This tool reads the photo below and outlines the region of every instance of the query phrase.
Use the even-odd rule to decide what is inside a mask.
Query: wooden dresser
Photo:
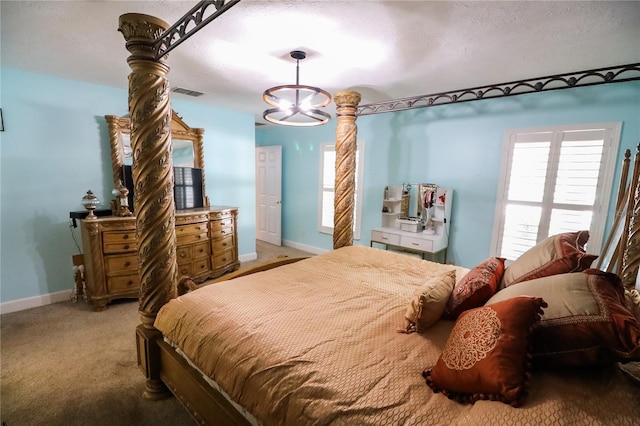
[[[138,270],[135,217],[108,216],[90,220],[83,220],[81,226],[86,282],[86,295],[96,311],[106,309],[108,303],[117,298],[138,298],[140,284]],[[178,277],[186,275],[199,282],[222,275],[239,267],[237,240],[237,207],[211,207],[176,212],[176,251],[178,267]]]

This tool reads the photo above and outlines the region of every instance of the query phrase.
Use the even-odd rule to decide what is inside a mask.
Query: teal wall
[[[112,181],[107,129],[103,118],[105,114],[127,115],[127,91],[0,67],[0,100],[6,130],[0,134],[0,303],[69,290],[73,284],[71,255],[79,252],[74,243],[68,217],[69,210],[83,210],[79,200],[89,188],[102,200],[110,200]],[[613,203],[624,149],[635,150],[640,138],[640,82],[629,82],[420,109],[358,118],[359,138],[366,142],[362,240],[355,242],[368,246],[370,230],[380,224],[380,202],[384,185],[424,181],[454,188],[449,259],[463,266],[471,267],[489,255],[494,209],[504,133],[506,129],[598,122],[623,121],[622,134],[614,185]],[[294,128],[271,126],[255,129],[252,115],[207,106],[174,98],[173,107],[190,126],[205,128],[205,153],[207,192],[212,204],[239,206],[239,252],[241,256],[255,254],[255,192],[254,145],[283,145],[283,207],[282,228],[283,240],[326,250],[332,247],[332,236],[317,232],[319,143],[334,141],[336,120],[317,128]],[[80,245],[79,228],[72,231]]]
[[[71,256],[79,252],[75,245],[69,225],[69,210],[84,210],[79,201],[89,188],[103,201],[100,207],[108,208],[113,183],[108,135],[104,115],[127,115],[127,91],[119,89],[3,68],[0,68],[0,106],[3,112],[5,131],[0,133],[0,302],[7,302],[71,289],[73,285]],[[172,107],[190,126],[205,128],[204,138],[207,192],[212,204],[239,206],[239,254],[255,254],[255,181],[254,160],[255,132],[253,115],[206,106],[174,98]],[[80,246],[80,233],[78,228],[72,231]]]
[[[489,256],[504,134],[507,129],[599,122],[623,122],[619,153],[611,202],[615,203],[623,151],[628,148],[635,154],[640,137],[640,82],[628,82],[532,94],[451,105],[446,105],[357,118],[358,138],[366,142],[364,178],[362,237],[356,244],[369,245],[371,229],[380,225],[380,204],[385,185],[398,185],[404,182],[431,182],[454,189],[453,209],[448,260],[470,268]],[[283,239],[318,248],[331,249],[332,237],[317,231],[319,163],[318,144],[335,140],[336,119],[318,128],[261,127],[256,132],[256,145],[283,145],[283,214],[282,229]]]

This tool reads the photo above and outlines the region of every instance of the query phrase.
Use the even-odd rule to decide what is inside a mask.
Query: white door
[[[281,146],[265,146],[256,148],[256,209],[256,219],[257,225],[256,235],[257,239],[279,246],[281,245],[281,193],[282,153]]]

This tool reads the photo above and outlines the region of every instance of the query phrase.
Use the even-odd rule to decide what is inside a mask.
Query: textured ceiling
[[[358,89],[366,103],[596,68],[640,62],[640,1],[619,2],[609,1],[469,1],[264,1],[243,0],[170,53],[168,61],[170,85],[203,92],[203,96],[194,99],[177,93],[172,96],[255,114],[257,122],[263,122],[261,114],[267,106],[262,100],[262,93],[267,87],[295,83],[295,61],[288,56],[291,50],[305,50],[308,57],[300,63],[300,83],[318,86],[332,93],[344,89]],[[1,1],[0,5],[1,23],[1,66],[9,67],[112,86],[126,88],[129,70],[123,36],[117,31],[119,15],[132,12],[154,15],[172,25],[197,2],[171,1]]]

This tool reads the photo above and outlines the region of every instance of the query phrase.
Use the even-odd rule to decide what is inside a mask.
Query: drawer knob
[[[127,244],[125,244],[124,247],[125,250],[129,249],[129,245]]]
[[[202,248],[198,251],[201,253],[205,252],[204,251]]]
[[[227,243],[225,242],[222,244],[225,248],[227,245]]]
[[[128,267],[132,264],[128,261],[126,261],[124,265],[126,267]]]
[[[129,280],[127,283],[128,287],[129,286],[133,285],[133,280]]]
[[[185,256],[186,258],[186,253],[182,252],[180,252],[180,257],[184,258]]]
[[[413,241],[412,245],[417,246],[419,246],[419,244],[414,242]]]
[[[129,234],[125,234],[124,236],[123,234],[123,239],[125,239],[125,240],[129,238]]]

